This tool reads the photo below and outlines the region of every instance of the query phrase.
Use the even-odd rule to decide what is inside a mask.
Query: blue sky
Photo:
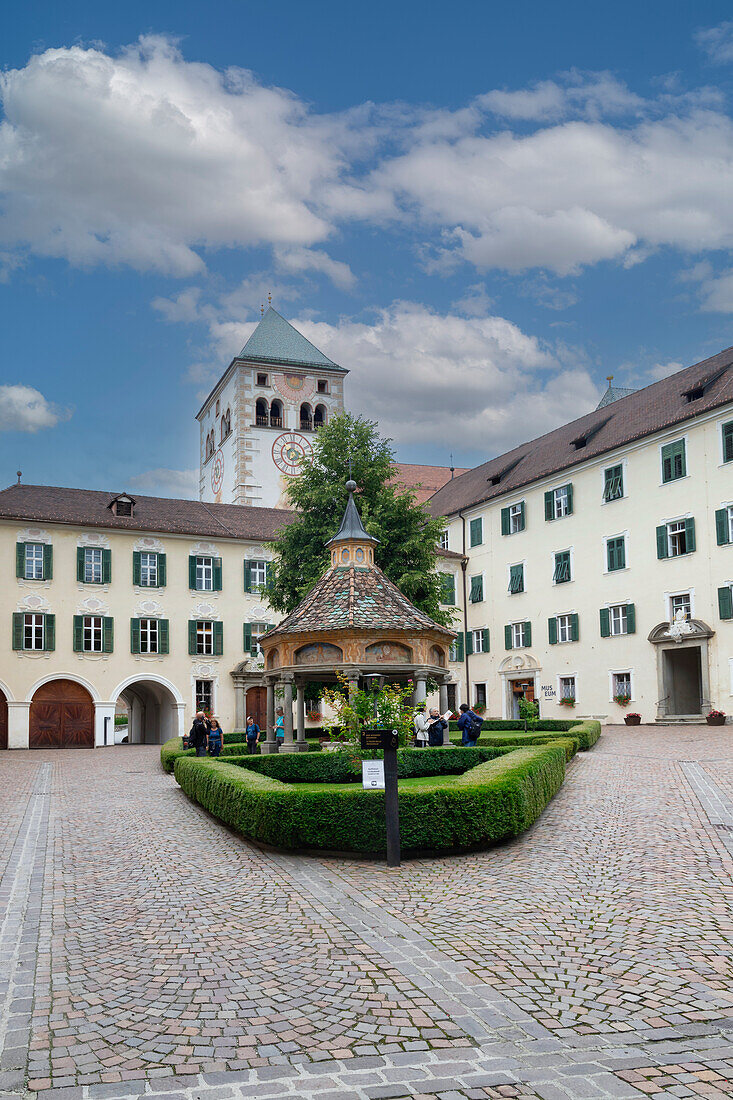
[[[0,484],[12,483],[19,468],[25,481],[194,496],[199,439],[193,417],[203,395],[243,345],[270,290],[274,305],[328,354],[349,369],[347,404],[378,421],[404,461],[473,464],[592,408],[611,373],[619,385],[642,385],[733,344],[733,241],[733,20],[725,3],[442,3],[250,2],[85,4],[26,4],[3,29],[0,146],[0,305],[3,373],[0,382]]]

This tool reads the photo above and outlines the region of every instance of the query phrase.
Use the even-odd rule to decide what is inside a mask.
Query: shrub
[[[554,720],[540,720],[533,732],[524,734],[523,722],[516,720],[490,720],[484,722],[479,741],[479,745],[496,743],[493,738],[488,737],[493,731],[507,733],[507,740],[500,743],[528,744],[542,743],[555,738],[548,738],[547,734],[566,732],[572,737],[578,739],[580,751],[587,751],[597,742],[601,734],[601,726],[599,721],[590,719],[584,721]],[[451,743],[460,743],[460,736],[451,738]],[[450,723],[450,733],[458,733],[457,728],[453,729],[454,723]],[[543,738],[542,742],[526,739]],[[514,730],[518,732],[514,735],[508,736]]]
[[[179,756],[175,763],[175,777],[185,793],[236,830],[255,839],[282,847],[383,853],[386,846],[383,792],[362,790],[356,783],[348,790],[304,790],[263,773],[251,757],[246,767],[228,762]],[[521,833],[533,823],[562,784],[565,764],[563,746],[554,744],[505,751],[495,749],[498,758],[482,761],[456,779],[436,778],[434,785],[418,788],[404,788],[400,793],[400,828],[403,852],[446,851],[476,847]],[[415,751],[414,756],[443,753],[447,762],[453,754],[465,761],[469,753],[482,754],[482,749],[436,749]],[[312,764],[307,755],[265,758],[258,759],[296,763],[301,770]]]
[[[187,750],[183,750],[182,740],[179,736],[170,739],[161,746],[160,753],[161,764],[164,771],[169,773],[173,772],[175,760],[181,756],[195,756],[195,749]]]

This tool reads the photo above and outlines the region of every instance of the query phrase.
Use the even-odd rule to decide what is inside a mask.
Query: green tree
[[[432,518],[426,508],[417,502],[414,491],[389,483],[394,474],[392,442],[379,436],[376,423],[342,412],[315,434],[312,458],[302,461],[298,475],[288,482],[288,498],[297,519],[281,530],[274,547],[277,555],[275,576],[269,586],[268,599],[275,611],[291,612],[330,565],[330,555],[324,544],[336,534],[348,498],[345,488],[351,458],[351,475],[359,487],[355,496],[365,529],[381,541],[375,549],[375,559],[390,580],[420,609],[439,622],[450,625],[450,612],[440,606],[441,587],[435,566],[437,541],[443,526],[441,520]]]

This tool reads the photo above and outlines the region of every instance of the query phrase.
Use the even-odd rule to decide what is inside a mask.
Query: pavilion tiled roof
[[[436,630],[452,636],[453,632],[437,623],[414,606],[385,575],[378,567],[339,566],[329,570],[314,586],[296,609],[267,634],[268,638],[281,634],[346,630],[397,630],[414,631]]]
[[[446,516],[481,503],[511,494],[538,480],[560,474],[576,465],[624,445],[666,429],[682,425],[689,420],[733,402],[733,346],[703,361],[598,408],[582,417],[486,462],[449,481],[430,498],[430,511],[435,516]]]

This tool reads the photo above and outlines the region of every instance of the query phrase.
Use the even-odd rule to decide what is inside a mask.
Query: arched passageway
[[[128,719],[128,742],[132,744],[159,744],[178,734],[178,707],[174,693],[163,684],[150,680],[142,679],[124,687],[119,696],[127,705]]]
[[[81,684],[65,679],[56,679],[41,685],[34,694],[30,705],[29,726],[29,748],[94,748],[94,706],[90,694]]]

